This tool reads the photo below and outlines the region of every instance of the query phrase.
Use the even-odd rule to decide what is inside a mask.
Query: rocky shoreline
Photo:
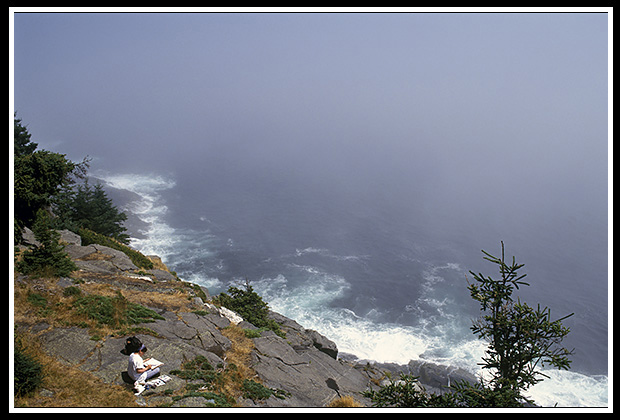
[[[351,355],[339,354],[336,344],[316,331],[304,328],[295,321],[275,312],[270,312],[269,317],[279,324],[286,338],[282,338],[271,331],[262,331],[230,311],[211,304],[208,290],[181,281],[161,264],[150,270],[139,269],[122,252],[100,245],[81,246],[80,237],[65,230],[62,235],[66,251],[79,268],[79,284],[68,278],[58,278],[54,287],[59,290],[84,284],[101,283],[127,294],[149,291],[172,295],[182,288],[191,296],[190,304],[145,306],[159,314],[157,321],[136,325],[148,329],[149,334],[137,335],[149,347],[149,355],[166,362],[161,371],[171,379],[161,386],[147,390],[135,398],[138,404],[145,407],[207,407],[213,401],[190,393],[185,397],[172,397],[192,381],[175,374],[186,362],[199,356],[223,370],[228,364],[227,355],[235,344],[221,332],[234,325],[245,330],[257,330],[252,336],[252,348],[249,354],[249,367],[255,372],[256,378],[267,389],[278,390],[267,397],[259,399],[239,397],[234,405],[244,407],[324,407],[339,397],[350,396],[362,406],[370,407],[372,403],[361,395],[367,389],[376,389],[387,381],[388,377],[396,378],[399,373],[414,374],[429,392],[445,392],[445,387],[458,380],[477,381],[473,375],[461,369],[417,360],[401,365],[356,360]],[[64,364],[74,366],[99,378],[106,383],[125,386],[130,393],[133,386],[126,381],[127,357],[120,353],[126,337],[109,336],[92,339],[87,328],[53,325],[39,320],[35,322],[21,322],[15,327],[37,337],[45,351]],[[16,275],[15,287],[28,287],[33,280]]]

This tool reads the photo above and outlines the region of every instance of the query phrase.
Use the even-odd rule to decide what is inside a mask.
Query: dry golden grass
[[[70,306],[70,302],[74,299],[63,295],[62,288],[56,285],[57,279],[53,278],[35,278],[23,283],[14,282],[14,324],[31,324],[37,322],[46,322],[51,325],[74,323],[80,320],[70,319],[74,314],[70,311],[63,309]],[[46,307],[34,305],[29,297],[33,295],[38,295],[46,299]]]
[[[172,293],[165,293],[149,291],[133,291],[130,293],[123,293],[128,301],[148,307],[155,308],[164,309],[175,312],[187,312],[192,310],[188,292],[184,290],[176,290]]]
[[[27,334],[20,334],[25,348],[25,352],[39,361],[43,366],[43,382],[41,388],[31,396],[15,398],[13,406],[21,408],[72,407],[138,407],[135,401],[135,397],[123,386],[107,384],[89,372],[85,372],[75,367],[63,364],[46,354],[42,349],[40,344],[34,336]]]
[[[232,344],[231,348],[225,355],[224,359],[228,365],[233,364],[236,366],[236,370],[228,369],[225,373],[225,377],[220,391],[225,394],[232,396],[237,400],[243,393],[241,386],[244,380],[249,379],[260,382],[255,371],[250,367],[250,354],[254,347],[253,341],[247,338],[243,329],[235,325],[232,325],[222,330],[222,334],[230,340]]]
[[[135,407],[135,397],[123,387],[105,383],[93,375],[77,368],[65,365],[45,354],[36,342],[36,336],[30,336],[22,341],[29,344],[28,351],[45,366],[44,371],[45,378],[42,389],[48,390],[42,394],[38,392],[33,396],[20,398],[14,402],[16,407]],[[89,328],[90,335],[102,337],[118,333],[118,331],[106,325],[99,325],[94,321],[72,309],[76,296],[64,296],[66,288],[59,286],[57,278],[35,278],[22,281],[14,281],[14,323],[25,327],[42,322],[49,324],[50,328],[74,325]],[[252,339],[247,338],[243,329],[232,325],[221,332],[232,341],[232,347],[223,357],[229,366],[234,365],[234,369],[226,369],[216,391],[237,399],[243,395],[242,387],[244,380],[249,379],[260,382],[251,366],[250,353],[254,347]],[[190,291],[180,283],[177,289],[170,288],[164,292],[132,287],[132,282],[138,282],[143,280],[111,278],[107,280],[119,281],[132,290],[120,290],[127,301],[149,307],[160,308],[175,312],[191,310]],[[75,285],[83,295],[91,294],[112,297],[117,296],[120,288],[101,279],[90,282],[88,278],[81,278],[82,282]],[[92,281],[94,274],[88,273]],[[34,294],[38,300],[33,299]]]
[[[124,387],[105,383],[95,376],[76,367],[65,365],[46,354],[42,349],[35,335],[21,332],[22,342],[27,345],[26,352],[42,363],[44,379],[41,389],[47,390],[43,393],[37,392],[32,396],[15,398],[14,407],[137,407],[133,394]],[[75,296],[65,296],[63,292],[64,288],[57,285],[58,278],[35,278],[20,282],[14,281],[14,324],[25,326],[43,322],[49,324],[50,328],[71,325],[78,325],[89,328],[91,335],[105,336],[115,334],[115,330],[107,326],[98,325],[93,321],[71,309]],[[123,295],[133,302],[153,306],[183,308],[188,301],[187,294],[180,291],[170,294],[151,292],[132,292]],[[103,283],[78,284],[83,294],[93,294],[113,297],[119,292],[111,285]],[[39,300],[33,300],[31,296],[38,296]]]
[[[145,256],[153,263],[153,269],[158,269],[170,272],[168,268],[163,262],[160,257],[152,255],[147,255],[149,256]]]
[[[333,408],[352,408],[365,407],[351,396],[342,396],[344,397],[339,397],[331,401],[326,407]]]

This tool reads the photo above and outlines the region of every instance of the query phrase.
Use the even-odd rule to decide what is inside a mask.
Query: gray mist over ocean
[[[469,269],[496,277],[495,267],[482,259],[481,248],[497,256],[504,240],[508,257],[516,256],[532,285],[517,292],[524,302],[551,307],[554,319],[575,312],[565,323],[572,329],[564,345],[575,350],[571,372],[544,371],[552,377],[530,390],[542,405],[607,405],[608,339],[608,16],[604,13],[483,13],[301,13],[178,13],[174,14],[112,13],[15,13],[14,18],[14,109],[41,148],[66,154],[72,161],[92,156],[90,174],[103,182],[109,195],[131,216],[127,227],[137,249],[158,255],[183,278],[205,285],[215,295],[247,277],[272,308],[330,337],[348,357],[401,363],[421,359],[475,369],[485,348],[468,330],[479,309],[466,290]]]

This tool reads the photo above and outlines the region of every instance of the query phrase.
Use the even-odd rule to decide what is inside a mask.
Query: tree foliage
[[[391,381],[377,391],[369,390],[364,393],[377,407],[520,407],[531,403],[521,393],[542,380],[546,376],[538,369],[546,364],[561,369],[569,369],[571,351],[559,346],[564,337],[570,332],[569,328],[562,325],[562,321],[574,314],[552,321],[550,308],[537,306],[536,310],[512,296],[513,292],[521,286],[530,285],[522,280],[527,276],[518,272],[525,264],[517,264],[514,256],[510,265],[505,262],[504,245],[502,241],[501,257],[496,257],[484,251],[484,259],[499,266],[500,278],[496,280],[482,274],[470,271],[476,283],[467,286],[472,298],[479,303],[483,316],[475,321],[471,329],[479,338],[489,343],[481,366],[491,372],[491,378],[474,384],[463,381],[450,386],[447,393],[440,395],[429,394],[417,382],[417,378],[410,375],[402,375],[398,381]]]
[[[66,159],[64,155],[43,150],[21,156],[15,155],[14,164],[14,202],[15,216],[21,227],[31,226],[39,209],[49,206],[51,198],[67,180],[68,175],[74,170],[75,165]]]
[[[383,407],[406,408],[410,407],[421,408],[486,408],[509,407],[519,407],[524,405],[519,401],[520,397],[512,391],[496,391],[486,386],[480,382],[472,384],[463,380],[451,385],[448,392],[440,394],[429,393],[418,381],[418,377],[412,375],[401,373],[397,381],[389,377],[389,382],[378,390],[367,390],[362,394],[373,402],[373,407]]]
[[[86,182],[73,188],[65,189],[54,201],[54,211],[62,222],[60,227],[69,229],[76,232],[80,229],[87,229],[125,244],[129,243],[129,236],[123,232],[127,231],[123,225],[127,218],[126,214],[118,210],[99,183],[93,186]]]
[[[31,141],[31,135],[28,131],[26,127],[22,125],[22,120],[14,116],[14,154],[17,156],[24,156],[32,154],[37,149],[38,144]]]
[[[46,210],[39,208],[33,228],[34,237],[40,243],[24,253],[21,261],[17,263],[16,267],[21,273],[28,274],[35,274],[64,277],[70,275],[72,271],[77,270],[77,267],[64,251],[64,246],[59,243],[60,234],[56,230],[52,229],[50,217]]]
[[[88,167],[88,159],[86,158],[80,163],[75,163],[67,159],[65,155],[44,150],[36,150],[38,144],[31,141],[31,135],[19,119],[14,117],[14,213],[16,230],[15,234],[16,240],[21,237],[20,233],[23,228],[32,226],[39,209],[49,208],[53,197],[63,188],[75,183],[76,179],[83,178]]]
[[[472,298],[479,302],[484,315],[473,324],[472,330],[478,337],[488,342],[489,346],[483,359],[483,368],[493,373],[489,384],[495,389],[511,389],[517,391],[524,391],[541,380],[545,375],[538,369],[546,364],[561,369],[570,369],[569,357],[573,352],[559,346],[564,337],[570,332],[569,328],[562,325],[563,320],[574,314],[570,314],[555,321],[551,321],[551,310],[538,304],[536,310],[518,299],[516,303],[512,297],[514,290],[527,283],[521,280],[526,276],[517,273],[525,264],[517,264],[514,255],[510,265],[505,262],[503,241],[502,244],[501,257],[495,257],[484,251],[484,259],[498,265],[501,278],[496,280],[470,271],[476,282],[468,286]]]
[[[43,380],[43,366],[38,360],[31,355],[27,353],[20,337],[15,334],[14,339],[14,396],[25,396],[33,394],[41,385]]]
[[[281,330],[279,324],[272,319],[268,319],[269,309],[267,303],[263,300],[261,296],[254,291],[252,286],[246,281],[245,290],[231,286],[226,293],[222,293],[217,297],[217,301],[223,306],[239,314],[245,320],[257,327],[271,330],[281,336],[285,336]]]
[[[77,182],[85,179],[90,160],[86,157],[80,164],[68,160],[64,155],[44,150],[37,150],[37,143],[32,142],[31,135],[20,119],[14,116],[14,176],[15,242],[20,244],[22,228],[32,226],[38,211],[42,209],[51,210],[56,217],[52,218],[52,226],[57,229],[69,229],[76,232],[80,229],[87,229],[125,244],[130,240],[123,224],[127,219],[126,215],[118,210],[107,196],[101,184],[91,186],[87,180],[81,183]]]

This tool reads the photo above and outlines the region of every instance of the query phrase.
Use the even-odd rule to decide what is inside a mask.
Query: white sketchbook
[[[150,363],[152,369],[156,368],[164,364],[164,363],[154,358],[151,358],[143,363],[146,365],[149,365]]]

